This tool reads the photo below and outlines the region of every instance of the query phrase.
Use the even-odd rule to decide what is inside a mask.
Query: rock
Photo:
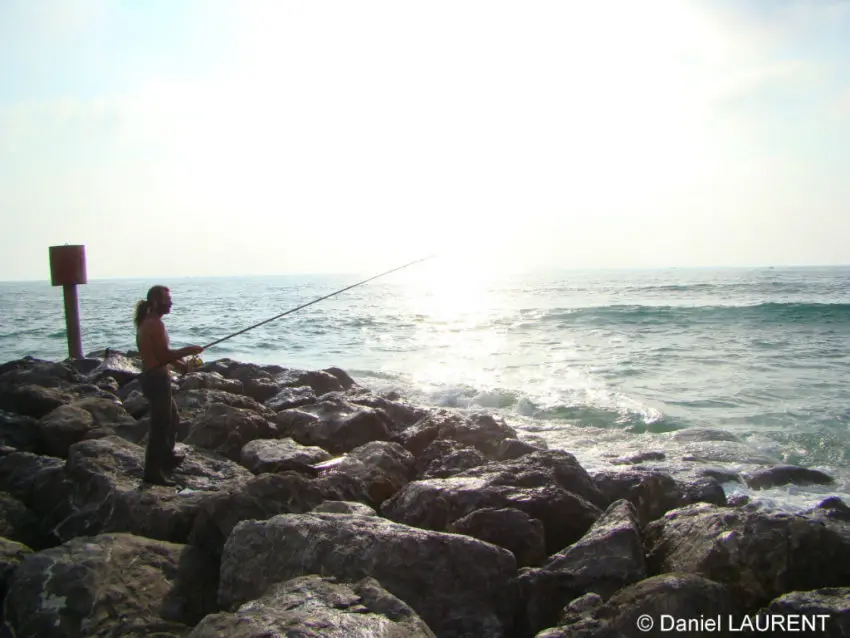
[[[242,448],[249,442],[256,439],[267,439],[276,438],[278,433],[275,425],[261,416],[251,411],[216,403],[211,406],[203,416],[194,421],[185,443],[217,452],[234,461],[239,461]]]
[[[272,374],[260,366],[252,363],[230,362],[228,366],[223,370],[218,370],[221,374],[227,378],[240,380],[244,385],[251,381],[261,379],[272,380]]]
[[[730,496],[727,500],[727,506],[732,507],[742,507],[750,504],[751,500],[748,495],[740,494]]]
[[[594,481],[601,491],[611,502],[622,499],[629,500],[635,507],[641,527],[663,516],[666,512],[679,506],[681,499],[680,486],[668,473],[656,471],[632,469],[621,471],[603,471],[592,474]]]
[[[244,383],[243,393],[261,403],[278,395],[282,388],[273,380],[269,378],[258,378],[256,379],[247,379]]]
[[[450,478],[413,481],[382,505],[381,514],[392,520],[425,529],[446,530],[449,524],[479,509],[486,508],[515,508],[542,522],[545,530],[547,553],[552,553],[579,539],[602,513],[600,509],[582,497],[570,491],[551,474],[540,473],[534,477],[534,481],[522,481],[525,477],[516,469],[512,475],[502,463],[502,472],[497,471],[490,474],[482,471],[480,476],[467,476],[471,472],[487,468],[476,468]],[[529,455],[515,462],[534,456]]]
[[[33,554],[32,549],[23,544],[4,538],[0,537],[0,604],[1,606],[8,589],[9,584],[15,571],[27,556]]]
[[[47,455],[66,458],[70,446],[86,438],[94,423],[92,414],[81,408],[71,405],[61,405],[40,420],[38,424],[38,428],[41,447]]]
[[[309,473],[315,475],[315,471],[310,465],[331,459],[331,455],[323,449],[313,446],[302,446],[290,438],[273,440],[265,439],[257,439],[249,442],[242,449],[240,455],[240,463],[254,474],[283,472],[290,470]]]
[[[48,541],[42,535],[39,529],[40,522],[36,514],[20,501],[10,494],[0,491],[0,537],[23,544],[30,548],[38,550],[48,547]]]
[[[821,502],[815,507],[808,510],[802,513],[812,517],[837,520],[841,521],[850,522],[850,507],[837,497],[829,497]]]
[[[411,606],[438,636],[476,637],[485,636],[496,638],[510,634],[516,602],[513,582],[516,566],[513,555],[504,549],[463,536],[421,530],[390,522],[380,518],[337,514],[279,515],[267,521],[243,521],[232,532],[226,543],[222,559],[219,601],[223,609],[230,610],[261,595],[273,584],[306,574],[320,574],[333,577],[343,582],[355,582],[365,577],[375,578],[388,591]]]
[[[783,465],[757,470],[743,475],[748,486],[752,489],[762,489],[789,484],[800,485],[830,485],[835,483],[834,479],[828,475],[817,470],[790,465]]]
[[[25,452],[17,452],[0,457],[0,489],[9,493],[32,509],[36,499],[36,495],[40,490],[42,485],[51,483],[50,477],[57,473],[62,473],[65,463],[59,458],[43,456]]]
[[[359,405],[370,407],[384,412],[393,424],[391,430],[392,434],[398,434],[428,415],[428,411],[424,409],[399,400],[392,400],[361,389],[356,394],[349,392],[346,397],[350,402]]]
[[[195,390],[215,390],[235,394],[242,394],[243,390],[243,383],[235,379],[227,379],[217,372],[207,372],[197,371],[186,374],[182,377],[180,385],[182,391]]]
[[[41,418],[60,406],[73,401],[73,396],[69,393],[58,388],[52,388],[31,384],[24,385],[10,385],[6,386],[0,385],[0,409],[35,418]]]
[[[312,512],[317,513],[346,514],[350,514],[366,516],[378,516],[377,512],[372,508],[362,503],[357,502],[337,501],[326,501],[313,509]]]
[[[445,478],[459,474],[467,470],[487,464],[487,460],[481,452],[474,448],[464,448],[453,452],[439,458],[434,459],[422,475],[423,479],[436,478]]]
[[[803,592],[794,592],[781,596],[770,603],[766,611],[769,616],[774,617],[769,619],[775,629],[779,628],[777,617],[784,617],[785,622],[784,629],[789,633],[801,633],[801,630],[810,630],[809,635],[825,636],[829,638],[844,638],[850,635],[850,586],[841,588],[829,588]]]
[[[540,451],[540,448],[519,439],[508,438],[501,440],[497,454],[497,458],[501,460],[506,460],[515,459],[533,452]]]
[[[415,456],[419,456],[427,446],[436,440],[453,440],[476,448],[489,458],[493,459],[497,457],[501,441],[508,438],[517,439],[517,433],[513,428],[494,420],[491,416],[479,414],[468,417],[445,410],[434,412],[400,434],[396,439]]]
[[[464,450],[473,450],[478,451],[474,448],[458,442],[450,440],[436,440],[431,443],[416,457],[414,469],[416,478],[426,478],[425,474],[431,465],[438,467],[441,459],[447,457],[453,453]]]
[[[720,468],[708,468],[700,471],[700,474],[705,477],[712,478],[721,483],[738,483],[742,482],[742,478],[738,472],[733,471]]]
[[[781,594],[796,590],[807,590],[841,585],[850,581],[850,533],[845,527],[827,525],[804,516],[783,514],[771,514],[699,504],[675,510],[646,527],[645,536],[649,563],[653,572],[675,571],[696,573],[728,585],[746,610],[753,611]]]
[[[613,464],[618,465],[635,465],[643,463],[647,461],[659,461],[663,460],[667,457],[663,452],[657,451],[646,451],[613,460]]]
[[[361,482],[365,486],[369,499],[369,504],[376,507],[401,490],[411,479],[413,475],[414,458],[410,453],[398,444],[385,441],[374,441],[358,447],[347,454],[337,463],[323,472],[337,474],[345,474]]]
[[[110,376],[99,379],[94,385],[94,387],[99,390],[117,398],[117,394],[119,390],[119,384],[117,380]],[[84,386],[75,386],[75,388],[86,387]]]
[[[357,385],[355,381],[350,376],[348,373],[341,369],[336,367],[331,367],[323,370],[323,371],[332,375],[338,379],[344,390],[348,390]]]
[[[668,573],[643,580],[619,591],[600,607],[583,612],[567,611],[558,628],[539,636],[550,638],[572,637],[593,638],[645,635],[649,636],[728,635],[724,630],[728,617],[738,617],[738,609],[728,589],[722,585],[693,574]],[[722,624],[701,633],[698,628],[673,625],[674,620],[706,624],[719,619]],[[651,619],[652,625],[648,631],[638,631],[637,627],[645,627],[646,618]]]
[[[676,480],[679,492],[678,506],[681,506],[703,502],[723,506],[727,504],[725,492],[722,486],[716,479],[709,477],[701,477],[685,480]]]
[[[92,353],[81,359],[66,359],[63,363],[71,368],[84,377],[89,375],[93,371],[100,365],[103,359],[102,355],[98,356]]]
[[[330,372],[322,371],[286,370],[277,375],[275,379],[280,386],[289,387],[310,386],[314,392],[319,397],[330,392],[345,390],[345,386],[339,378]]]
[[[287,427],[281,427],[281,433],[286,436],[290,436],[300,444],[320,447],[335,455],[348,452],[359,446],[372,441],[390,439],[389,430],[392,424],[384,413],[369,407],[359,406],[337,399],[329,399],[299,408],[297,415],[287,415],[288,409],[278,413],[275,423],[287,422]],[[305,418],[303,414],[315,415],[316,421]]]
[[[27,356],[28,357],[0,365],[0,386],[14,386],[33,385],[45,388],[58,388],[70,383],[79,383],[84,380],[82,376],[68,364],[42,360]]]
[[[519,566],[540,565],[546,557],[543,525],[539,520],[532,518],[522,511],[511,508],[482,508],[449,524],[447,531],[451,533],[463,534],[505,548],[513,553]]]
[[[263,474],[252,479],[239,489],[223,492],[204,501],[193,522],[189,541],[213,554],[220,554],[227,538],[238,523],[247,519],[264,520],[279,514],[309,512],[325,501],[325,496],[319,484],[293,472],[278,474]]]
[[[315,403],[318,399],[312,389],[308,386],[291,388],[282,388],[277,394],[266,400],[265,405],[276,412]]]
[[[124,407],[129,414],[136,419],[138,419],[146,415],[149,410],[149,402],[140,391],[136,391],[134,390],[127,395],[123,402]]]
[[[106,357],[99,366],[92,371],[87,377],[90,382],[96,382],[106,377],[111,377],[117,381],[120,386],[135,379],[142,373],[139,359],[131,359],[119,353],[111,353]]]
[[[26,556],[14,574],[5,601],[6,622],[15,635],[33,638],[120,636],[182,635],[209,613],[214,612],[217,577],[216,563],[196,548],[125,534],[110,534],[72,540],[63,546]]]
[[[218,390],[189,390],[179,392],[174,395],[174,399],[182,419],[187,421],[201,417],[215,404],[223,404],[231,407],[250,411],[268,419],[273,419],[275,412],[249,397]]]
[[[531,635],[544,628],[556,623],[559,611],[570,601],[586,592],[593,592],[606,599],[622,588],[646,578],[647,571],[636,513],[633,505],[624,499],[612,504],[581,540],[551,557],[543,567],[523,570],[519,577],[522,617],[520,621],[521,633]]]
[[[321,636],[344,638],[352,636],[387,637],[434,638],[434,634],[409,606],[385,590],[373,579],[363,579],[351,585],[337,583],[333,580],[314,575],[308,575],[272,585],[264,595],[243,605],[234,613],[210,614],[197,625],[188,638],[267,638],[271,636]]]
[[[33,452],[38,451],[39,439],[37,425],[38,421],[34,418],[0,410],[0,445],[12,447],[20,451]]]

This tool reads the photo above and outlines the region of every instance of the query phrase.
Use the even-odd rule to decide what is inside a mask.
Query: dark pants
[[[145,458],[145,475],[155,477],[162,474],[172,456],[180,421],[177,407],[172,397],[171,382],[169,376],[165,371],[156,370],[142,375],[141,384],[143,393],[150,403],[150,429]]]

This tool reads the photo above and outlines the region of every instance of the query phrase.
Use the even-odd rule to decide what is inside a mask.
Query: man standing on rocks
[[[145,458],[144,481],[159,485],[175,485],[164,475],[171,472],[182,462],[184,457],[173,452],[179,425],[179,414],[172,396],[171,381],[168,372],[168,365],[175,365],[185,372],[189,369],[187,364],[179,360],[184,357],[198,355],[203,351],[203,347],[194,345],[175,350],[169,349],[169,338],[161,317],[169,313],[172,305],[170,290],[164,286],[156,285],[149,289],[146,300],[137,302],[134,320],[137,330],[137,346],[143,361],[143,373],[140,378],[143,393],[150,403],[150,429]]]

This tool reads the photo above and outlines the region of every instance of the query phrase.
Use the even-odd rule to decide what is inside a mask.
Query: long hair
[[[152,303],[161,299],[164,293],[170,291],[167,287],[160,285],[154,285],[148,290],[146,299],[138,302],[137,301],[134,318],[134,325],[138,328],[145,317],[152,308]]]

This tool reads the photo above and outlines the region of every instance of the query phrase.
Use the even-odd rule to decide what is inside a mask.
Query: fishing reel
[[[203,365],[202,359],[199,356],[195,355],[190,357],[186,361],[186,369],[187,373],[196,371],[200,370]]]

